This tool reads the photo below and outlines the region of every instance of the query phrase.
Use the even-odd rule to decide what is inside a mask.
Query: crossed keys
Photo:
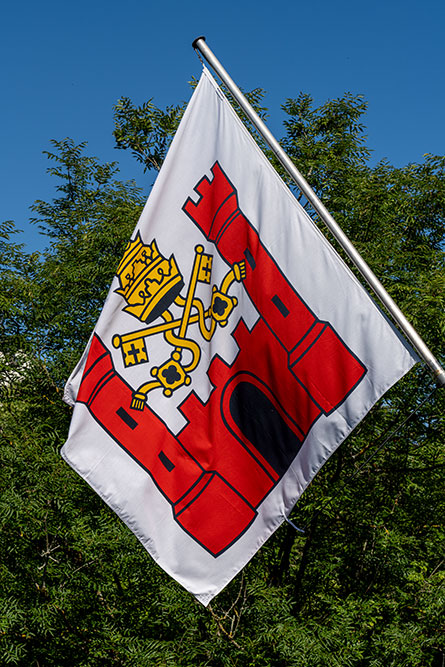
[[[233,282],[241,282],[246,276],[245,262],[236,263],[224,277],[219,288],[213,286],[210,306],[206,308],[201,300],[195,294],[198,282],[210,284],[213,256],[205,253],[202,245],[197,245],[187,293],[185,298],[179,293],[184,284],[173,255],[168,260],[160,254],[154,241],[148,246],[143,244],[139,233],[134,241],[130,241],[117,272],[121,287],[116,291],[124,297],[128,305],[123,309],[144,322],[162,318],[163,322],[132,332],[114,335],[112,341],[114,347],[121,349],[124,367],[132,367],[149,361],[146,339],[159,334],[174,348],[169,358],[160,366],[151,368],[152,380],[144,383],[133,394],[131,408],[142,411],[149,392],[162,387],[164,396],[169,397],[180,387],[191,383],[190,373],[198,366],[201,355],[200,345],[186,334],[189,326],[198,323],[200,334],[207,341],[211,340],[218,325],[225,326],[232,311],[238,303],[237,298],[227,294]],[[168,307],[173,303],[182,309],[182,316],[176,319]],[[183,363],[183,354],[187,349],[192,359],[187,363]]]

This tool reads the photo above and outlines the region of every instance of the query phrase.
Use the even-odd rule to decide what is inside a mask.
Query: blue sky
[[[154,177],[144,174],[139,164],[125,152],[114,150],[112,108],[120,96],[128,96],[138,104],[152,97],[159,107],[190,98],[189,80],[200,75],[201,66],[190,44],[196,36],[205,35],[207,42],[237,83],[247,90],[260,86],[267,91],[266,103],[270,111],[269,127],[280,137],[283,115],[279,106],[289,97],[296,97],[301,90],[312,95],[318,104],[348,92],[364,95],[370,105],[365,121],[374,162],[385,157],[396,166],[421,161],[424,153],[445,154],[444,110],[445,106],[445,3],[441,0],[403,0],[290,2],[237,1],[215,2],[176,2],[78,0],[74,3],[29,0],[2,4],[0,27],[1,88],[0,123],[1,141],[0,176],[1,180],[0,219],[13,219],[23,232],[22,239],[30,250],[41,249],[46,242],[29,223],[29,207],[35,199],[50,200],[54,195],[55,180],[46,174],[47,162],[41,151],[50,149],[50,140],[70,136],[77,142],[88,140],[88,152],[104,161],[119,160],[123,179],[134,178],[147,194]]]

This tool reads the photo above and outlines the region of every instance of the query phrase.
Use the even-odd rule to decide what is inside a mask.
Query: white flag
[[[121,260],[108,297],[85,353],[66,385],[65,400],[75,405],[69,436],[61,454],[127,524],[158,564],[206,605],[236,575],[285,518],[319,469],[380,397],[417,362],[417,357],[372,301],[281,180],[205,69],[202,74],[134,233]]]

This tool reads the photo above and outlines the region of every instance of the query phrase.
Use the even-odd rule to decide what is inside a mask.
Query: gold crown
[[[124,297],[128,305],[123,310],[131,314],[143,322],[151,322],[163,313],[171,304],[184,286],[184,281],[172,254],[168,260],[160,253],[154,240],[148,245],[144,244],[138,231],[135,239],[129,242],[117,270],[117,275],[120,285],[116,292]]]

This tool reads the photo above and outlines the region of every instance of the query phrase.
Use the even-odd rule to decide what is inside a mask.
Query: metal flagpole
[[[270,147],[282,165],[327,226],[358,270],[397,323],[418,353],[431,370],[439,386],[445,386],[445,371],[439,363],[415,329],[408,321],[381,283],[344,233],[321,201],[250,104],[246,98],[205,42],[205,37],[201,36],[193,40],[193,48],[201,53],[231,93],[252,123]]]

